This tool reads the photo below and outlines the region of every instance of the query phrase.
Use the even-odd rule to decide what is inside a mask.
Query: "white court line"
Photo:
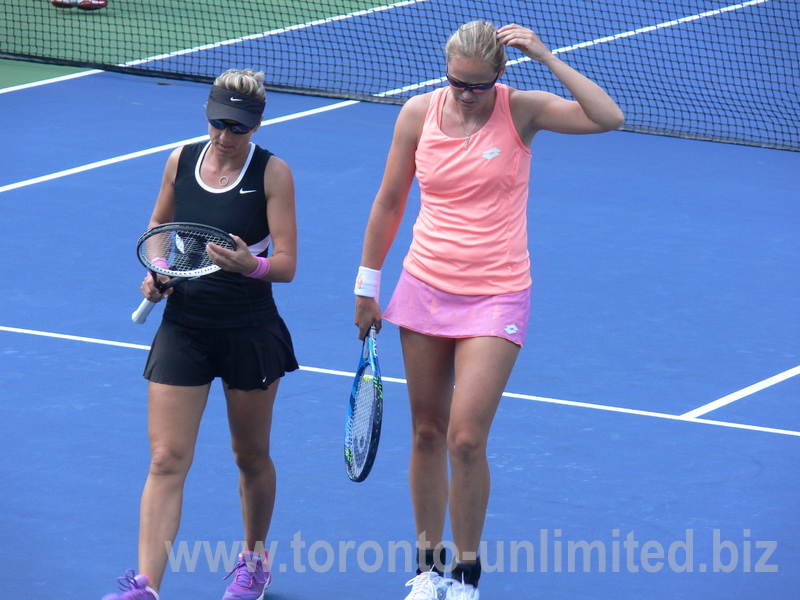
[[[796,367],[752,385],[683,414],[681,418],[693,419],[740,399],[753,394],[785,380],[800,374],[800,366]]]
[[[87,70],[80,72],[62,76],[55,77],[38,81],[28,83],[0,89],[0,94],[28,89],[44,85],[66,81],[84,76],[102,73],[102,70]]]
[[[90,343],[112,346],[145,350],[149,351],[150,346],[105,340],[93,338],[33,330],[10,327],[0,326],[0,331],[38,336]]]
[[[750,0],[750,1],[700,13],[664,22],[654,25],[640,28],[564,47],[552,52],[559,53],[567,52],[621,39],[655,31],[666,28],[709,17],[717,16],[724,13],[733,11],[768,2],[769,0]],[[527,57],[511,62],[522,62],[526,60],[531,60]]]
[[[357,11],[343,15],[338,15],[317,20],[241,37],[207,44],[191,48],[171,52],[125,63],[119,66],[133,66],[145,63],[207,50],[227,45],[273,36],[292,31],[300,30],[339,21],[367,15],[409,5],[416,4],[427,0],[406,0],[396,3]]]
[[[800,437],[800,431],[772,428],[706,419],[688,418],[684,415],[675,415],[663,413],[588,403],[563,400],[518,394],[506,392],[503,396],[562,405],[593,409],[597,410],[658,418],[667,420],[706,424],[739,429],[781,434]]]
[[[800,437],[800,431],[796,431],[720,421],[687,417],[683,415],[676,415],[589,403],[563,400],[544,397],[505,392],[502,396],[512,398],[590,409],[684,422],[710,425],[745,430]],[[144,350],[149,350],[151,346],[120,342],[77,336],[10,327],[0,326],[0,331],[25,334],[112,346]],[[300,371],[353,378],[356,372],[350,372],[312,367],[300,366]],[[388,382],[406,384],[406,380],[401,378],[383,377],[383,381]]]
[[[209,139],[209,135],[205,135],[184,140],[99,161],[19,182],[0,186],[0,193],[52,180],[78,173],[160,152],[203,140]],[[345,107],[359,103],[356,101],[344,101],[308,110],[262,121],[261,125],[266,126],[289,121]]]

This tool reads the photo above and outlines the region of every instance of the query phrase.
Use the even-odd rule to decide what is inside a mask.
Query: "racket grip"
[[[146,299],[144,299],[136,310],[133,312],[131,317],[133,322],[137,324],[142,324],[146,322],[147,317],[154,307],[157,304]]]

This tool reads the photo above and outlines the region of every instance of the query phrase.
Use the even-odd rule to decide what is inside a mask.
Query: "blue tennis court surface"
[[[541,134],[535,142],[529,221],[534,283],[532,325],[492,431],[489,449],[493,488],[486,525],[481,598],[569,599],[708,598],[793,598],[800,584],[797,457],[800,446],[798,266],[800,155],[790,152],[619,132],[586,138]],[[0,447],[4,458],[0,471],[0,571],[8,598],[98,598],[113,590],[114,578],[136,565],[138,502],[148,465],[144,358],[159,319],[133,326],[129,315],[141,300],[135,242],[148,221],[169,149],[204,133],[206,85],[102,73],[0,94],[0,110],[8,116],[1,153],[0,200],[5,208],[0,325]],[[360,349],[353,324],[352,284],[369,209],[380,180],[398,107],[270,93],[264,125],[253,140],[285,159],[295,172],[300,240],[296,281],[276,287],[276,300],[292,333],[302,368],[281,382],[272,441],[280,486],[272,530],[274,583],[266,597],[278,600],[333,598],[401,598],[411,573],[404,554],[414,535],[407,481],[409,418],[397,329],[388,324],[378,339],[387,400],[381,446],[371,478],[355,485],[345,476],[341,449],[347,396]],[[197,456],[187,484],[182,527],[161,598],[220,598],[241,527],[237,486],[220,389],[215,386],[200,435]],[[383,271],[388,291],[399,275],[418,201],[413,191],[406,218]]]

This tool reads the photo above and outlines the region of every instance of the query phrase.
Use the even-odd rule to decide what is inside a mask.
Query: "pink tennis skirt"
[[[522,347],[526,337],[530,310],[530,287],[522,291],[495,295],[459,295],[442,291],[427,284],[411,275],[404,269],[389,303],[383,314],[383,318],[401,327],[427,335],[454,338],[492,336],[507,339]]]

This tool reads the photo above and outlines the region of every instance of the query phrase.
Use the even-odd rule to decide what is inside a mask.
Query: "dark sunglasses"
[[[228,128],[230,128],[231,132],[239,135],[248,133],[252,131],[255,127],[249,127],[245,125],[238,123],[227,123],[221,120],[215,120],[209,119],[209,123],[216,129],[221,130]]]
[[[446,72],[446,78],[450,86],[463,91],[471,91],[475,93],[478,93],[486,91],[492,88],[495,84],[500,76],[499,70],[498,73],[494,79],[494,80],[488,83],[474,84],[468,84],[452,77]]]

